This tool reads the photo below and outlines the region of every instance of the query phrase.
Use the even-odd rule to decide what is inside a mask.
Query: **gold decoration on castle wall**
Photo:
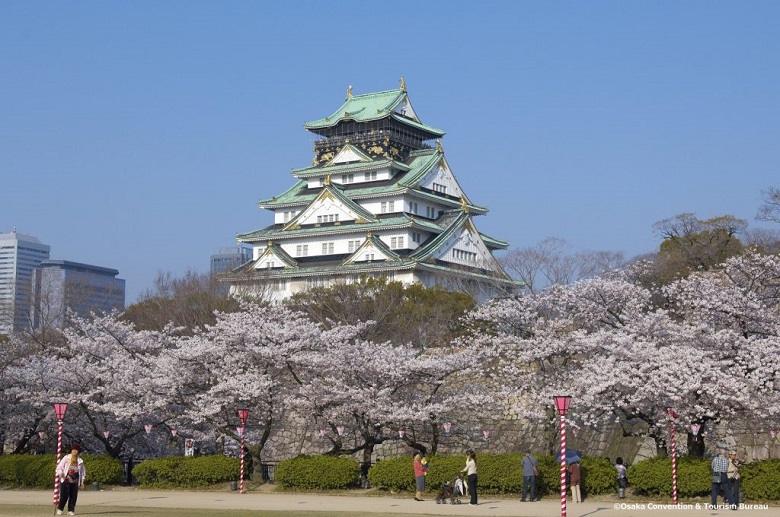
[[[327,174],[325,178],[324,186],[330,186],[331,184],[331,174]]]
[[[320,162],[326,162],[330,160],[334,157],[334,153],[332,152],[327,152],[329,153],[325,153],[320,156]]]
[[[400,150],[395,147],[390,147],[389,151],[393,157],[395,157],[399,156]]]
[[[381,147],[376,145],[371,147],[368,150],[369,153],[376,155],[380,155],[385,150]]]

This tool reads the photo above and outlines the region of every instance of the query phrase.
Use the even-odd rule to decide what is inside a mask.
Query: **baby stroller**
[[[449,504],[461,504],[459,497],[466,494],[466,483],[461,474],[460,474],[451,482],[445,482],[436,498],[436,504],[445,504],[449,501]]]

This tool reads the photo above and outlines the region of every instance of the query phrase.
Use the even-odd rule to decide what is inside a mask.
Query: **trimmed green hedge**
[[[502,454],[498,455],[479,455],[478,460],[478,479],[479,491],[483,493],[496,494],[519,493],[522,486],[522,454]],[[378,488],[394,491],[407,491],[411,492],[415,490],[412,456],[384,460],[374,465],[370,470],[368,476],[371,485]],[[596,458],[583,458],[581,464],[583,479],[583,492],[590,495],[608,493],[615,491],[616,469],[606,459]],[[429,458],[426,491],[437,492],[445,482],[452,482],[465,465],[464,456],[437,456]],[[560,465],[552,456],[538,456],[540,473],[537,483],[537,494],[542,495],[560,492]]]
[[[203,487],[219,483],[238,480],[240,466],[239,459],[227,457],[222,455],[205,455],[207,456],[192,457],[176,456],[145,460],[133,468],[133,476],[143,487],[164,488],[190,488]]]
[[[642,461],[628,468],[628,477],[632,490],[641,495],[668,495],[672,494],[671,457],[655,458]],[[677,466],[678,494],[682,497],[688,497],[705,496],[711,493],[711,474],[710,470],[711,460],[696,457],[684,456],[677,459]]]
[[[748,464],[741,468],[741,490],[745,492],[745,497],[752,500],[780,500],[780,459],[769,459]]]
[[[318,456],[309,456],[303,455],[279,463],[275,470],[275,479],[279,486],[286,488],[324,490],[328,490],[354,488],[358,485],[360,477],[360,464],[350,457]]]
[[[56,464],[56,455],[31,455],[13,454],[0,456],[0,485],[15,487],[46,488],[53,487]],[[105,485],[120,484],[122,480],[123,468],[121,461],[117,459],[102,455],[92,455],[84,454],[83,458],[85,465],[87,483],[97,482]]]

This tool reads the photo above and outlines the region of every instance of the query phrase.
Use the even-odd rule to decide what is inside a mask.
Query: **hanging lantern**
[[[485,441],[488,441],[490,437],[491,433],[491,431],[487,429],[486,429],[482,431]]]
[[[247,418],[248,420],[249,410],[247,409],[238,409],[238,411],[237,411],[241,424],[242,428],[246,426]]]
[[[404,438],[405,434],[405,429],[401,428],[398,431],[399,438],[402,439]]]
[[[68,408],[68,403],[54,403],[55,414],[58,421],[60,421],[64,420],[65,415]]]
[[[238,436],[243,436],[244,428],[239,426],[235,428]]]
[[[345,426],[341,424],[340,424],[336,426],[336,429],[339,436],[342,436],[345,430]]]
[[[450,422],[445,422],[443,425],[443,426],[445,433],[445,434],[449,435],[450,432],[452,427],[452,423]]]
[[[771,440],[776,440],[778,432],[777,429],[770,429],[769,431],[770,437],[773,439]]]
[[[153,425],[151,424],[145,424],[144,427],[145,431],[147,435],[150,434],[153,428]]]
[[[45,431],[41,430],[42,431],[38,431],[38,435],[41,440],[46,440],[48,437],[47,433]]]
[[[178,433],[178,432],[177,428],[171,428],[171,433],[173,437],[177,437]]]
[[[690,427],[691,431],[694,436],[694,441],[697,441],[698,437],[698,434],[701,428],[701,424],[691,424]]]
[[[108,439],[110,435],[110,431],[109,430],[105,430],[104,429],[103,434],[106,439]]]

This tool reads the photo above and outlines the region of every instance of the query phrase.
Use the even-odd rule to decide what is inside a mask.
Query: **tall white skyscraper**
[[[37,238],[17,233],[15,229],[9,233],[0,233],[0,334],[7,334],[27,328],[31,328],[30,313],[30,307],[31,283],[33,271],[39,266],[41,262],[49,258],[50,246],[41,243]]]

